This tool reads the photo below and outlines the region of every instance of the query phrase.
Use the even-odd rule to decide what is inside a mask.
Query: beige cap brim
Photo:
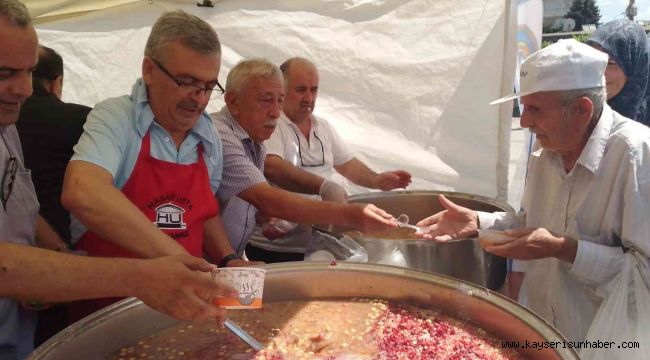
[[[532,94],[533,93],[538,92],[538,90],[531,90],[525,92],[515,93],[511,94],[496,100],[492,101],[489,105],[494,105],[502,103],[511,100]]]

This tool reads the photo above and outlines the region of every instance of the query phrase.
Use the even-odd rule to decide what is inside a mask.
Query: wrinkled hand
[[[226,313],[225,309],[212,305],[209,301],[212,296],[220,295],[236,297],[237,293],[233,288],[212,279],[210,272],[216,269],[216,266],[210,264],[206,260],[194,257],[180,255],[182,256],[170,256],[146,260],[138,260],[143,262],[142,268],[137,273],[137,277],[133,278],[136,297],[152,308],[181,320],[200,320],[217,318],[219,323],[223,323]]]
[[[397,222],[393,216],[385,211],[371,204],[356,203],[356,204],[349,204],[352,214],[351,218],[352,222],[347,224],[356,228],[364,230],[377,230],[389,228],[397,228]]]
[[[271,217],[262,226],[262,233],[268,240],[272,240],[283,237],[297,227],[298,223],[290,222],[282,219]]]
[[[326,179],[321,183],[319,190],[319,194],[323,201],[329,201],[343,203],[348,203],[348,195],[346,190],[341,185],[334,181]]]
[[[424,227],[425,229],[422,233],[416,232],[416,234],[426,239],[432,239],[439,242],[443,242],[455,239],[463,238],[475,235],[478,228],[478,214],[473,210],[459,206],[449,200],[441,194],[438,197],[440,203],[445,210],[418,222],[415,226]]]
[[[555,234],[544,228],[522,228],[505,230],[506,235],[517,238],[515,240],[501,245],[491,245],[481,242],[485,250],[499,256],[522,260],[528,260],[552,257],[556,257],[571,263],[574,261],[577,248],[577,240],[567,237]]]
[[[249,261],[241,259],[233,259],[227,263],[227,267],[257,267],[265,264],[264,262],[256,261]]]
[[[406,188],[411,182],[411,174],[405,171],[401,170],[397,170],[395,171],[389,171],[381,173],[377,175],[375,188],[384,191],[388,191],[399,188]]]

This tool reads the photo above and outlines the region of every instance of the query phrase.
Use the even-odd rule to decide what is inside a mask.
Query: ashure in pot
[[[561,344],[564,339],[560,333],[539,317],[512,301],[495,293],[475,285],[444,276],[396,267],[372,264],[338,263],[284,263],[264,266],[267,271],[263,303],[287,300],[374,298],[384,299],[399,303],[415,304],[425,308],[432,308],[473,324],[506,341],[535,344],[555,342]],[[76,323],[49,340],[35,351],[28,359],[33,360],[71,360],[102,359],[122,348],[177,322],[149,308],[135,299],[128,299],[100,311]],[[560,348],[523,349],[524,354],[532,359],[580,359],[572,349]]]

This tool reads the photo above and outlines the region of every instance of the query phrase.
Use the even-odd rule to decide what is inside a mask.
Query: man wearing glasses
[[[408,172],[401,170],[376,173],[352,155],[333,127],[325,120],[313,114],[319,86],[319,79],[317,67],[307,59],[297,57],[288,59],[280,67],[283,74],[286,95],[283,104],[283,112],[279,119],[277,128],[269,140],[265,142],[267,153],[264,169],[265,177],[274,184],[284,189],[305,194],[319,195],[323,200],[343,202],[347,201],[347,193],[341,186],[331,180],[335,173],[340,174],[355,184],[369,188],[387,191],[399,188],[406,188],[411,181],[411,176]],[[293,260],[299,260],[303,258],[310,232],[310,228],[300,225],[285,235],[277,226],[269,226],[265,223],[263,236],[259,234],[254,235],[247,249],[248,258],[269,262]],[[270,223],[278,221],[271,218]]]
[[[0,142],[0,172],[2,176],[0,219],[0,360],[24,359],[32,349],[35,313],[20,306],[18,302],[59,302],[97,297],[118,296],[136,296],[155,309],[181,319],[204,319],[225,316],[224,310],[211,305],[207,300],[211,295],[232,293],[232,289],[210,280],[209,276],[199,272],[208,272],[215,267],[203,260],[186,256],[166,257],[150,260],[90,258],[34,248],[35,226],[38,210],[38,204],[29,173],[25,168],[19,139],[15,126],[22,105],[32,93],[31,75],[37,64],[38,39],[25,5],[16,0],[0,0]]]
[[[232,252],[223,227],[214,194],[221,181],[222,161],[221,143],[205,110],[213,91],[223,91],[218,82],[221,51],[218,36],[211,26],[199,18],[180,11],[164,13],[154,25],[146,45],[141,78],[134,84],[131,95],[101,101],[89,115],[85,127],[66,172],[62,201],[78,221],[73,221],[71,233],[78,249],[85,250],[92,256],[153,258],[164,255],[185,254],[204,256],[221,265],[241,266],[250,264],[242,260],[222,262],[223,257]],[[111,302],[107,300],[82,309],[82,304],[76,308],[79,317]]]
[[[270,186],[263,175],[264,161],[266,152],[263,142],[269,138],[275,129],[284,97],[284,89],[282,75],[278,67],[266,60],[253,59],[240,62],[228,74],[225,97],[226,104],[218,113],[213,114],[214,122],[223,142],[224,156],[224,166],[223,181],[217,192],[217,196],[224,211],[224,221],[232,246],[236,251],[228,257],[233,258],[241,257],[256,224],[255,217],[257,210],[265,217],[276,217],[300,223],[326,223],[350,226],[363,229],[379,229],[397,226],[393,217],[375,206],[363,204],[345,204],[307,199],[293,193]]]

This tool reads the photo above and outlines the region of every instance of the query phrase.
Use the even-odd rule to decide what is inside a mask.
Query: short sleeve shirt
[[[0,127],[0,133],[2,137],[0,147],[0,177],[11,178],[12,169],[15,169],[15,176],[10,190],[6,183],[2,190],[2,199],[7,199],[6,206],[0,206],[0,242],[5,242],[23,245],[34,245],[35,225],[39,206],[29,170],[25,169],[21,147],[17,131],[14,125]],[[0,359],[23,359],[32,351],[36,317],[34,312],[22,309],[14,299],[0,298]]]
[[[216,194],[222,213],[222,217],[226,232],[233,248],[241,256],[255,226],[255,214],[257,210],[253,205],[239,198],[238,194],[256,185],[266,182],[263,172],[264,162],[266,151],[264,145],[255,143],[246,132],[232,116],[225,105],[219,112],[212,114],[214,126],[223,142],[224,169],[222,182]]]
[[[79,160],[89,162],[106,169],[113,177],[113,185],[119,189],[124,186],[135,166],[144,135],[150,131],[151,143],[151,155],[159,160],[181,164],[190,164],[197,162],[197,147],[200,142],[203,146],[205,160],[211,188],[215,193],[221,182],[223,163],[222,141],[214,130],[210,117],[206,112],[202,114],[178,149],[169,133],[157,123],[148,101],[147,90],[142,79],[138,79],[132,88],[132,94],[100,102],[89,114],[81,137],[74,149],[74,154],[71,160]],[[85,227],[74,218],[71,227],[72,239],[77,240],[85,231]]]
[[[330,178],[334,173],[334,166],[341,165],[351,160],[353,156],[334,128],[326,120],[312,115],[312,123],[308,138],[306,138],[296,125],[283,113],[278,120],[278,125],[270,138],[265,143],[268,155],[276,155],[298,167],[325,178]]]

